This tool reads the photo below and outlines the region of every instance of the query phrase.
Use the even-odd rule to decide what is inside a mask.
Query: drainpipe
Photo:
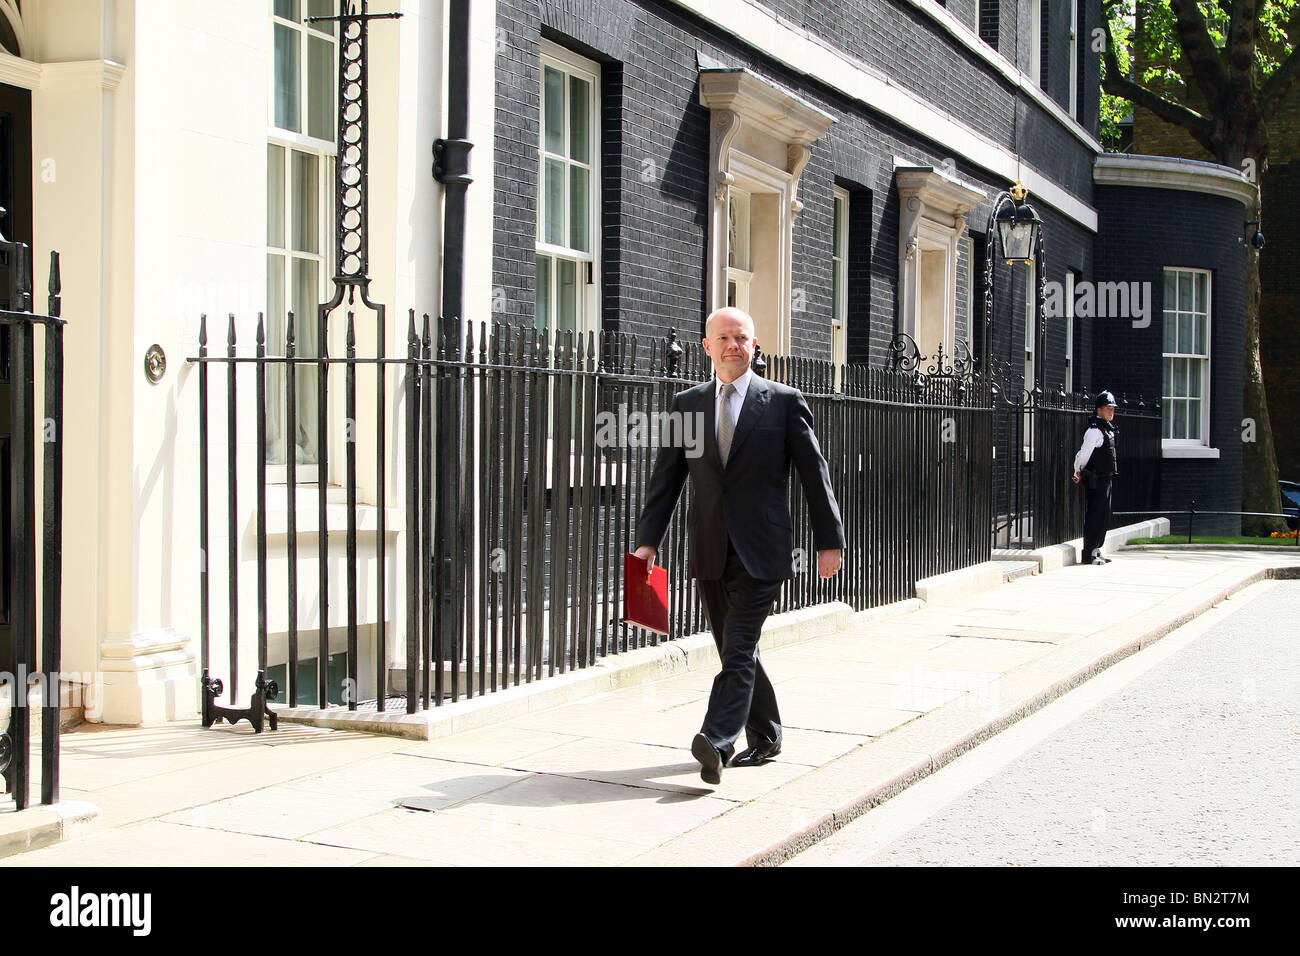
[[[470,86],[469,63],[470,31],[470,0],[451,0],[448,35],[448,95],[449,99],[447,137],[434,142],[433,176],[444,188],[442,315],[455,323],[459,331],[463,318],[466,200],[467,187],[472,181],[469,168],[469,154],[473,144],[467,139]]]
[[[468,126],[469,92],[470,0],[451,0],[448,25],[448,114],[447,137],[434,142],[433,176],[443,187],[443,251],[441,315],[449,336],[447,358],[457,358],[465,340],[464,285],[466,194],[470,182]],[[457,590],[464,585],[457,579],[452,529],[456,527],[458,507],[469,491],[461,460],[463,423],[458,395],[452,381],[442,381],[436,464],[441,494],[436,496],[433,583],[438,608],[433,637],[435,644],[433,690],[438,705],[445,695],[443,662],[450,664],[451,695],[458,696],[459,684]],[[439,353],[439,328],[430,344],[434,355]]]

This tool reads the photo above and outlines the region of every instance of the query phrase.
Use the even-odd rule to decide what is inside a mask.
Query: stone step
[[[1038,563],[1031,561],[1015,561],[1003,560],[1002,573],[1003,581],[1008,582],[1040,573]]]

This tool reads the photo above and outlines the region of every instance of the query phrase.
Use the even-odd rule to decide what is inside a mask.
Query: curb
[[[1124,550],[1138,552],[1147,551],[1160,551],[1172,549],[1182,551],[1220,551],[1225,550],[1248,551],[1255,551],[1267,553],[1290,553],[1300,557],[1300,546],[1293,545],[1231,544],[1188,544],[1167,543],[1159,544],[1125,545]]]
[[[1256,569],[1215,589],[1211,597],[1197,601],[1171,617],[1152,622],[1161,605],[1137,617],[1132,628],[1138,634],[1119,638],[1123,643],[1093,657],[1093,649],[1082,645],[1106,643],[1105,632],[1087,636],[1048,655],[1066,660],[1082,655],[1085,661],[1054,678],[1041,672],[1052,667],[1046,657],[1008,673],[1005,683],[1039,685],[1010,706],[975,708],[977,724],[969,728],[971,703],[959,699],[934,710],[746,806],[752,806],[770,798],[771,803],[795,809],[796,803],[782,804],[803,781],[829,769],[832,786],[834,776],[859,776],[873,764],[892,765],[884,780],[864,792],[835,804],[781,839],[733,864],[743,866],[777,866],[953,761],[1021,719],[1037,711],[1108,668],[1152,644],[1243,589],[1263,580],[1300,580],[1300,565]],[[817,812],[807,807],[805,817]]]
[[[93,827],[100,813],[97,805],[82,801],[63,801],[55,804],[30,807],[20,812],[0,813],[0,858],[12,856],[83,836]]]

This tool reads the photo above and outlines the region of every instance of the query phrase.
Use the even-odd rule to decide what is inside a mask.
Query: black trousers
[[[1110,521],[1112,508],[1112,488],[1114,476],[1097,476],[1096,486],[1087,490],[1083,545],[1083,563],[1091,563],[1097,550],[1102,547]]]
[[[698,583],[721,662],[721,669],[714,680],[701,732],[728,760],[734,752],[734,744],[743,729],[750,746],[765,747],[780,743],[782,730],[774,691],[759,659],[758,646],[761,629],[778,595],[782,581],[756,579],[750,576],[730,543],[723,577],[719,580],[702,580]]]

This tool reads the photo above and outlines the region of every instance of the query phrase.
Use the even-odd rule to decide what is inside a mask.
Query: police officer
[[[1095,398],[1095,413],[1084,435],[1082,445],[1074,460],[1073,483],[1080,483],[1082,473],[1087,491],[1083,544],[1083,559],[1086,564],[1101,565],[1110,563],[1111,559],[1103,555],[1102,550],[1111,515],[1113,481],[1118,471],[1115,438],[1117,429],[1113,422],[1117,405],[1113,393],[1103,390]]]

